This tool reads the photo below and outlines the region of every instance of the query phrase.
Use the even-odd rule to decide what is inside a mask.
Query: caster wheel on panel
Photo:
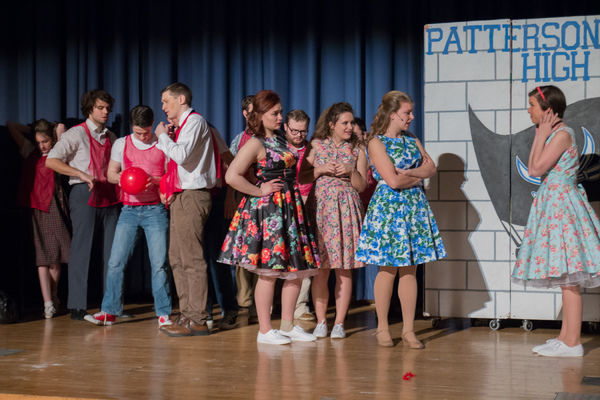
[[[440,324],[441,320],[442,319],[438,317],[431,319],[431,326],[434,328],[438,327]]]
[[[500,320],[498,319],[494,319],[490,321],[489,325],[490,329],[494,330],[494,331],[499,329],[500,327]]]
[[[528,320],[523,320],[522,323],[521,327],[526,331],[528,331],[528,332],[533,330],[533,322]]]

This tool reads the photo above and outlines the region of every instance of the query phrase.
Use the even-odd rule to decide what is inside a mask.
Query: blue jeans
[[[117,224],[108,266],[107,279],[107,286],[102,303],[101,310],[111,315],[121,315],[123,308],[123,298],[124,272],[127,264],[132,255],[142,229],[145,233],[152,273],[152,287],[156,314],[159,316],[171,314],[171,298],[167,270],[167,247],[169,223],[165,207],[160,203],[156,205],[140,206],[123,206]]]

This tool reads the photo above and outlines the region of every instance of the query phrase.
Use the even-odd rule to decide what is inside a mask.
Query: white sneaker
[[[543,344],[536,346],[532,349],[532,352],[536,353],[543,348],[552,344],[558,341],[557,337],[552,339],[549,339]]]
[[[545,347],[538,351],[538,355],[553,357],[582,357],[584,352],[582,344],[576,346],[570,347],[564,344],[564,342],[556,340],[557,341]]]
[[[343,323],[341,323],[335,325],[332,330],[330,336],[333,339],[342,339],[346,337],[346,335],[345,331],[343,327]]]
[[[279,330],[279,332],[283,335],[290,338],[293,341],[299,341],[306,342],[318,340],[316,336],[305,331],[299,326],[295,325],[291,331],[287,332]]]
[[[171,320],[169,315],[163,315],[158,318],[158,325],[159,329],[163,327],[164,326],[168,326],[173,324],[172,320]]]
[[[56,314],[56,310],[52,302],[47,302],[51,304],[45,304],[44,309],[44,316],[46,319],[50,319]]]
[[[259,330],[257,337],[257,342],[267,344],[287,344],[291,343],[291,339],[281,334],[279,330],[272,329],[263,335]]]
[[[328,332],[327,324],[326,320],[322,320],[316,327],[313,331],[313,335],[317,337],[318,338],[322,338],[327,337],[327,330]]]

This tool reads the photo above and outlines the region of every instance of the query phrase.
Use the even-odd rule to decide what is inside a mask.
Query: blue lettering
[[[503,51],[504,52],[510,52],[511,50],[511,46],[515,43],[517,39],[516,35],[511,36],[513,31],[519,29],[521,29],[521,25],[512,25],[506,24],[502,26],[505,28],[505,45]],[[520,52],[521,50],[522,49],[512,47],[512,51],[515,52]],[[510,29],[512,26],[512,30],[511,28],[509,33],[509,27]]]
[[[432,43],[441,41],[442,39],[443,33],[442,29],[438,28],[430,28],[428,29],[427,30],[427,35],[428,49],[427,53],[428,55],[432,55],[433,54],[432,49]],[[434,32],[439,34],[438,38],[433,38],[432,35]]]
[[[575,50],[579,47],[580,39],[580,28],[579,24],[575,21],[568,21],[563,24],[561,33],[562,39],[562,47],[566,50]],[[570,26],[574,27],[576,31],[574,37],[575,35],[575,41],[572,45],[568,46],[566,42],[567,34],[567,30]]]
[[[536,82],[540,81],[540,67],[539,63],[540,59],[540,53],[538,52],[533,54],[535,57],[535,61],[534,65],[528,67],[528,63],[529,53],[524,53],[522,54],[523,62],[523,75],[522,82],[528,82],[528,79],[527,74],[528,70],[534,70],[536,74],[535,82],[536,80]]]
[[[470,47],[468,52],[472,54],[477,53],[476,47],[475,44],[475,31],[481,31],[483,26],[479,25],[467,25],[463,27],[463,32],[471,31],[471,40]]]
[[[566,81],[569,77],[569,68],[567,67],[563,67],[563,71],[565,71],[565,76],[560,77],[556,75],[556,70],[557,60],[556,60],[558,56],[564,56],[566,60],[569,60],[569,54],[565,52],[556,52],[552,54],[552,62],[553,66],[552,71],[552,80],[556,82]]]
[[[598,30],[600,20],[595,18],[594,22],[595,28],[595,36],[593,33],[588,21],[583,21],[584,33],[584,43],[581,49],[588,49],[588,36],[591,40],[592,44],[595,49],[600,49],[599,36],[599,28]]]
[[[560,43],[560,39],[558,36],[547,33],[547,28],[550,27],[554,28],[558,30],[560,26],[559,25],[558,23],[554,22],[549,22],[542,25],[542,35],[544,38],[551,39],[555,40],[555,44],[554,46],[550,46],[547,44],[543,44],[543,46],[542,46],[544,50],[555,50],[559,48]]]
[[[577,52],[573,51],[571,54],[572,65],[571,70],[572,68],[571,80],[576,82],[577,78],[577,74],[576,72],[578,68],[583,68],[583,75],[582,77],[584,81],[589,81],[588,67],[589,63],[589,56],[590,52],[588,51],[583,52],[584,56],[584,62],[580,64],[576,63]]]
[[[523,51],[528,50],[528,40],[531,39],[534,41],[534,46],[533,50],[538,51],[540,50],[539,43],[539,37],[538,39],[539,31],[539,26],[536,24],[523,25]],[[529,30],[533,30],[532,34]]]
[[[494,25],[485,25],[483,29],[485,30],[483,31],[489,30],[489,47],[487,52],[490,53],[495,53],[496,51],[494,48],[494,41],[493,43],[494,35],[494,30],[496,30],[500,31],[501,27],[498,23]]]
[[[448,50],[450,45],[452,44],[456,45],[457,49],[457,54],[461,54],[464,52],[463,51],[460,44],[460,40],[457,33],[457,27],[451,27],[449,36],[442,54],[448,54]]]
[[[542,53],[542,54],[544,61],[544,74],[542,80],[544,82],[550,82],[551,80],[549,77],[549,70],[548,72],[549,64],[549,58],[550,54],[551,53],[547,52]]]

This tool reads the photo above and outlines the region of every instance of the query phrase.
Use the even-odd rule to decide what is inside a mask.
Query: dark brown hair
[[[555,86],[550,85],[548,86],[540,86],[529,92],[529,97],[535,97],[540,105],[542,110],[545,111],[549,108],[553,110],[557,114],[559,118],[563,118],[564,112],[567,106],[566,103],[566,99],[563,92],[559,88]]]
[[[262,90],[255,95],[252,101],[253,108],[248,117],[248,126],[253,135],[257,137],[264,138],[266,134],[262,121],[262,116],[275,106],[281,103],[280,97],[274,92],[270,90]]]
[[[154,121],[154,115],[153,111],[150,107],[143,105],[138,105],[133,108],[130,112],[129,116],[130,124],[133,126],[137,126],[143,128],[145,128],[153,125]]]
[[[188,86],[182,83],[177,82],[170,85],[165,88],[160,92],[161,96],[164,93],[168,91],[172,97],[177,97],[183,95],[186,99],[185,103],[191,107],[192,99],[192,93]]]
[[[115,101],[113,97],[108,93],[102,90],[95,89],[87,92],[82,96],[81,101],[81,110],[83,115],[87,118],[92,112],[97,100],[101,100],[105,102],[109,105],[109,111],[111,111]]]
[[[57,142],[57,135],[56,131],[57,123],[51,123],[45,119],[39,119],[33,123],[33,130],[34,134],[41,134],[46,136],[50,138],[53,144]]]
[[[335,125],[341,114],[348,112],[354,114],[351,105],[346,102],[337,102],[323,111],[316,124],[314,133],[311,140],[318,139],[322,140],[331,137],[332,131],[330,124]],[[360,143],[360,139],[353,131],[349,140],[353,148]],[[354,123],[353,119],[352,123]]]
[[[242,101],[242,110],[247,112],[249,111],[248,109],[249,107],[252,103],[254,96],[255,95],[249,95],[245,97],[244,97]]]
[[[286,117],[285,118],[285,124],[287,125],[291,119],[298,122],[302,122],[306,121],[308,126],[310,123],[310,119],[306,113],[302,110],[298,109],[294,109],[287,113]]]

